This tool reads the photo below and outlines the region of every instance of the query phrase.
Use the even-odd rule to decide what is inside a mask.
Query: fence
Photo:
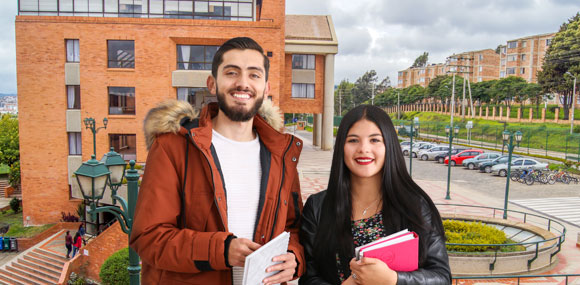
[[[540,155],[556,157],[576,162],[580,162],[580,134],[570,134],[568,130],[563,129],[549,128],[545,126],[536,127],[518,126],[511,126],[506,123],[505,130],[512,132],[521,131],[523,135],[520,145],[513,150],[520,153]],[[474,123],[472,129],[468,130],[465,123],[457,122],[453,124],[460,127],[459,134],[455,136],[454,143],[458,142],[468,144],[476,147],[502,149],[503,143],[502,132],[504,131],[504,126],[478,123]],[[439,140],[446,141],[448,136],[445,131],[446,122],[421,122],[417,131],[420,136]],[[408,125],[411,121],[406,121],[392,120],[395,125]]]

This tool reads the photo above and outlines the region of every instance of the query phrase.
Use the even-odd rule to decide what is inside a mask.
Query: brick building
[[[24,219],[29,219],[29,224],[43,224],[59,221],[61,211],[74,213],[81,196],[72,173],[93,153],[93,134],[83,126],[83,118],[94,117],[99,127],[103,118],[108,118],[108,126],[96,134],[96,154],[99,159],[111,146],[127,160],[134,159],[139,163],[145,162],[147,154],[141,123],[148,110],[164,99],[188,100],[196,109],[216,99],[205,88],[213,56],[219,45],[234,36],[250,36],[262,45],[271,63],[269,80],[271,87],[270,99],[285,112],[315,113],[315,143],[329,150],[332,146],[333,91],[334,57],[338,50],[338,44],[330,16],[285,16],[285,1],[267,0],[218,0],[209,2],[200,0],[79,0],[20,0],[16,26],[17,75],[21,162]],[[112,217],[101,216],[106,221]]]
[[[398,72],[398,77],[397,88],[405,88],[409,86],[417,84],[423,87],[427,87],[432,79],[439,75],[445,75],[446,65],[444,64],[430,64],[425,67],[421,67],[409,68],[405,70]]]
[[[500,55],[499,78],[502,78],[510,76],[517,76],[523,78],[531,83],[537,83],[537,71],[541,70],[543,63],[543,59],[552,39],[556,35],[554,33],[535,35],[507,41],[507,44],[500,46]]]

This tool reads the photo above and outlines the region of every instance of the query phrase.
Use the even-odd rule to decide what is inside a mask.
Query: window
[[[549,46],[551,43],[552,39],[546,39],[546,46]]]
[[[478,69],[479,72],[482,72],[483,71],[483,67],[481,66],[479,66]]]
[[[403,83],[403,80],[401,79],[399,79],[398,82],[399,85]]]
[[[67,85],[67,108],[70,109],[80,109],[80,86],[78,85]]]
[[[478,77],[477,80],[477,82],[482,82],[482,77]]]
[[[398,72],[398,76],[400,77],[403,76],[403,72]]]
[[[505,54],[506,52],[506,48],[504,45],[501,49],[501,53]]]
[[[506,72],[508,75],[515,74],[515,69],[517,68],[513,67],[515,68],[508,68],[507,67]]]
[[[291,97],[294,98],[308,98],[313,99],[314,97],[315,85],[313,84],[293,83],[292,86],[292,92]]]
[[[135,87],[108,87],[109,99],[109,114],[114,115],[135,115]]]
[[[531,160],[525,160],[524,165],[534,165],[537,163]]]
[[[521,61],[525,61],[526,59],[526,54],[521,54]]]
[[[507,56],[507,60],[508,62],[512,61],[516,61],[517,59],[517,55],[509,55]]]
[[[418,74],[421,75],[425,74],[425,70],[423,69],[421,70],[420,71],[419,69]]]
[[[512,162],[512,165],[520,165],[520,167],[523,163],[523,160],[517,160],[514,162]]]
[[[114,150],[122,156],[124,160],[136,160],[136,134],[109,134],[109,138],[110,146],[114,148]]]
[[[504,78],[505,76],[505,71],[500,71],[500,78]]]
[[[520,74],[525,74],[525,68],[520,68]]]
[[[500,64],[501,65],[505,65],[506,62],[505,59],[501,59]]]
[[[213,95],[205,88],[177,88],[177,99],[180,100],[189,102],[193,107],[199,110],[200,109],[211,102],[217,102],[217,96]]]
[[[212,46],[190,45],[177,45],[177,69],[182,70],[211,70],[213,58],[219,47],[220,46]]]
[[[67,39],[66,41],[65,39],[66,51],[66,61],[69,62],[78,62],[80,61],[79,40],[77,39]]]
[[[421,83],[424,83],[425,82],[425,78],[423,77],[419,79],[420,84]]]
[[[527,41],[522,41],[521,43],[521,47],[525,48],[527,45]]]
[[[82,147],[81,132],[69,132],[68,135],[69,151],[69,155],[82,155]]]
[[[508,42],[508,49],[517,48],[517,41],[511,41],[513,42]]]
[[[292,69],[305,69],[314,70],[315,68],[315,56],[313,55],[309,55],[295,54],[293,55],[292,56]]]
[[[135,62],[134,41],[130,40],[107,40],[108,50],[108,68],[135,68]]]

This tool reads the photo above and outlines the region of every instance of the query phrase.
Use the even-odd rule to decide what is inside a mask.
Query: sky
[[[580,0],[405,0],[286,0],[286,14],[331,15],[333,20],[339,44],[339,52],[335,58],[335,84],[344,79],[353,82],[367,71],[372,69],[376,71],[380,81],[388,75],[395,86],[398,72],[411,66],[415,58],[425,51],[429,52],[429,63],[443,63],[448,56],[457,53],[488,48],[494,49],[500,44],[504,44],[509,40],[537,34],[557,32],[561,24],[580,11]],[[17,94],[16,81],[16,63],[14,33],[14,21],[17,14],[17,0],[1,0],[0,23],[0,70],[0,93]]]

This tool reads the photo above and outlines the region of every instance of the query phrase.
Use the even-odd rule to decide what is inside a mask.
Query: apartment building
[[[453,55],[447,58],[446,67],[447,72],[451,74],[455,73],[467,79],[471,82],[479,82],[497,79],[498,78],[499,56],[494,50],[490,49],[483,49],[485,50],[471,51]]]
[[[165,99],[185,100],[197,108],[216,100],[205,88],[213,57],[219,45],[232,37],[249,36],[261,44],[270,60],[270,99],[285,112],[315,113],[315,142],[327,149],[332,147],[333,90],[334,56],[338,50],[338,44],[330,16],[285,16],[285,1],[271,0],[81,0],[20,0],[16,27],[17,79],[24,220],[32,225],[60,221],[62,211],[75,213],[81,197],[73,172],[93,154],[93,135],[82,122],[87,117],[96,118],[97,127],[103,127],[102,118],[108,118],[107,126],[96,133],[96,154],[98,159],[112,147],[127,160],[134,159],[141,164],[145,162],[147,155],[142,126],[147,111]],[[100,220],[105,222],[113,217],[102,216]]]
[[[517,76],[523,78],[531,83],[537,83],[537,73],[541,68],[543,64],[543,59],[552,39],[556,34],[554,33],[535,35],[507,41],[507,44],[500,46],[500,55],[499,78],[502,78],[510,76]]]
[[[446,65],[444,64],[431,64],[424,67],[412,67],[402,71],[398,71],[398,75],[397,88],[404,88],[409,86],[417,84],[423,87],[427,87],[432,79],[439,75],[445,75]]]

